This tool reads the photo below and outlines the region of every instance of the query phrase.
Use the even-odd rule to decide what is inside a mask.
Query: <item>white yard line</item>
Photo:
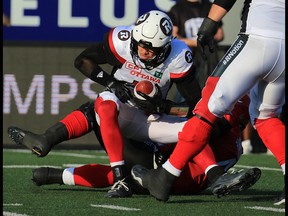
[[[3,165],[3,168],[7,168],[14,169],[12,168],[16,169],[14,168],[18,169],[21,168],[19,169],[24,168],[35,168],[46,167],[59,168],[63,168],[60,166],[44,165]]]
[[[141,209],[135,208],[129,208],[121,206],[113,205],[102,205],[90,204],[91,207],[102,208],[112,209],[116,210],[127,211],[141,211]]]
[[[258,168],[262,170],[277,171],[282,171],[282,169],[280,168],[276,168],[262,167],[256,166]],[[234,165],[234,167],[245,168],[254,168],[255,166],[248,166],[239,164],[235,164],[237,165]]]
[[[23,204],[17,203],[11,203],[5,204],[4,202],[3,206],[23,206]]]
[[[3,216],[29,216],[25,214],[14,213],[16,212],[11,212],[3,211]],[[23,204],[17,203],[5,203],[4,202],[3,207],[6,206],[11,206],[15,207],[19,206],[23,206]]]
[[[29,216],[26,214],[20,214],[12,212],[3,211],[3,216]]]
[[[68,156],[84,158],[93,158],[108,159],[108,156],[106,155],[93,155],[77,153],[54,152],[53,151],[49,153],[49,155],[53,155]],[[22,153],[31,154],[33,153],[29,150],[23,149],[3,149],[3,152],[9,152]],[[102,150],[98,152],[102,154],[103,154],[104,150],[103,152]]]
[[[276,208],[270,207],[254,206],[249,207],[251,206],[245,206],[244,208],[259,210],[267,211],[276,212],[285,212],[285,208]]]

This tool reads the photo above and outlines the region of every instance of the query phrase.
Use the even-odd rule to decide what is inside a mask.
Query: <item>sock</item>
[[[95,105],[95,110],[99,117],[100,121],[100,129],[102,137],[110,162],[111,163],[123,161],[124,151],[124,143],[118,123],[118,117],[119,111],[117,110],[117,106],[115,102],[110,100],[103,101],[100,96],[100,98],[97,98]]]
[[[170,163],[177,169],[182,170],[185,165],[190,159],[191,158],[195,157],[205,146],[209,141],[211,132],[212,132],[213,127],[209,124],[203,121],[196,117],[191,117],[193,118],[189,119],[178,136],[179,137],[178,142],[174,150],[169,159]]]
[[[269,118],[267,119],[256,119],[255,122],[255,127],[260,137],[265,145],[273,154],[277,160],[281,167],[285,162],[285,126],[282,121],[278,118]]]
[[[116,182],[123,179],[123,178],[127,177],[127,173],[126,168],[124,165],[119,165],[112,167],[113,177],[114,178],[114,182]]]
[[[85,116],[81,111],[77,110],[75,110],[69,114],[63,119],[59,122],[62,122],[66,127],[69,135],[68,138],[69,139],[80,137],[84,135],[89,132],[89,126],[87,120]]]
[[[75,185],[88,187],[95,188],[101,188],[108,187],[112,185],[113,185],[113,175],[111,167],[106,165],[96,164],[89,164],[87,165],[86,165],[74,168],[73,176],[74,178],[74,183]]]
[[[207,168],[212,166],[215,165],[216,167],[217,163],[214,154],[209,144],[207,144],[202,151],[193,158],[193,160],[203,171],[204,172],[205,172]]]

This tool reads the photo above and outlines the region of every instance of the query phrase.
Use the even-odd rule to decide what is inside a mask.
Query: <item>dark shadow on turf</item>
[[[182,197],[185,196],[190,197],[196,199],[182,200],[171,200],[171,198],[176,199],[178,195],[172,195],[171,194],[170,199],[167,203],[180,203],[178,204],[205,202],[252,202],[250,203],[257,202],[273,202],[274,199],[277,194],[277,192],[268,190],[259,190],[252,189],[240,192],[235,192],[229,195],[219,198],[218,198],[207,191],[203,193],[196,195],[181,195]],[[207,196],[211,196],[211,200],[207,200]],[[202,195],[204,200],[200,200],[199,197],[201,197]]]
[[[48,188],[50,189],[46,188],[45,190],[52,191],[70,192],[72,191],[75,192],[73,191],[86,192],[94,192],[92,193],[99,192],[107,192],[107,189],[103,189],[99,188],[95,189],[96,188],[82,188],[84,189],[76,188]]]

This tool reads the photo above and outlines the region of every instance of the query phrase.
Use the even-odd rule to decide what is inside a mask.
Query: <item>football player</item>
[[[180,175],[181,171],[190,158],[196,155],[206,145],[214,125],[224,114],[230,112],[233,108],[234,104],[245,94],[249,92],[251,101],[249,109],[251,122],[255,128],[266,147],[273,153],[282,169],[285,178],[285,126],[279,118],[285,99],[285,0],[250,0],[244,2],[241,19],[242,23],[240,31],[235,41],[223,57],[211,75],[207,80],[206,84],[202,91],[202,98],[197,104],[194,110],[195,116],[190,119],[179,134],[179,140],[175,149],[168,160],[161,168],[144,173],[138,177],[149,190],[153,196],[161,200],[168,200],[169,196],[169,191],[173,184],[173,181]],[[233,6],[236,0],[214,0],[208,16],[204,20],[198,32],[198,48],[203,51],[206,46],[213,52],[213,43],[211,43],[219,22]],[[285,203],[285,186],[279,200],[274,203],[279,204]]]

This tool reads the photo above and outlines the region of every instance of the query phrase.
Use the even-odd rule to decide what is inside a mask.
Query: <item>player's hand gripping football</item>
[[[166,100],[162,99],[162,95],[160,87],[156,84],[157,92],[153,97],[151,97],[144,93],[140,91],[137,91],[137,94],[144,98],[146,100],[142,100],[136,97],[134,97],[134,100],[136,104],[138,107],[146,112],[153,114],[157,114],[166,113],[167,110],[170,110],[169,106],[170,104],[168,100]]]
[[[201,55],[205,61],[207,58],[207,57],[205,53],[205,47],[208,46],[210,52],[214,52],[214,35],[216,34],[218,27],[218,22],[215,21],[207,17],[208,18],[205,18],[200,27],[197,36],[197,47],[200,51]]]
[[[108,88],[112,90],[121,102],[125,103],[129,100],[133,98],[133,93],[134,85],[130,83],[123,81],[113,80],[108,86]]]

